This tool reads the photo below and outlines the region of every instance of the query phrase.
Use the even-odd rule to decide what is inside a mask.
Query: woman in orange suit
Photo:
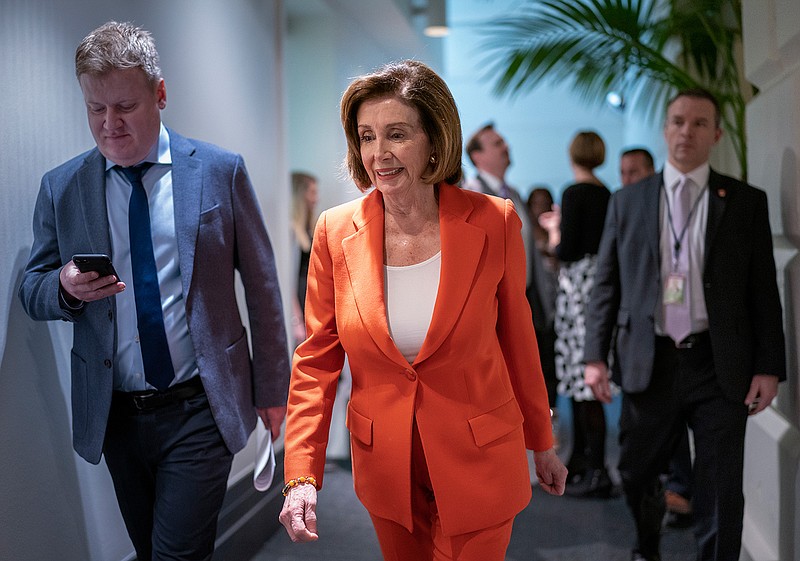
[[[372,519],[386,561],[435,560],[502,561],[510,539],[513,519],[532,498],[526,448],[533,449],[539,484],[550,493],[563,494],[566,471],[553,450],[548,403],[525,287],[526,268],[520,221],[510,201],[455,188],[461,177],[461,128],[453,96],[441,78],[421,62],[405,61],[387,65],[350,83],[341,101],[341,117],[348,144],[347,164],[352,178],[367,196],[324,212],[318,221],[313,239],[306,302],[307,340],[296,349],[289,396],[285,443],[286,500],[280,518],[294,542],[317,540],[316,501],[323,482],[327,438],[337,381],[347,353],[353,379],[346,423],[350,432],[355,490]]]

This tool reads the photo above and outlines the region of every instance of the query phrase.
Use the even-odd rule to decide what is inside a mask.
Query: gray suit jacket
[[[709,198],[703,282],[716,376],[725,395],[734,401],[743,402],[754,374],[770,374],[786,379],[785,346],[766,195],[763,191],[712,170],[709,179]],[[655,311],[661,299],[659,232],[659,198],[664,176],[657,174],[613,194],[608,209],[599,253],[595,285],[588,305],[584,359],[588,361],[606,361],[613,331],[617,327],[615,372],[624,391],[632,393],[644,391],[650,384],[655,352]]]
[[[185,138],[170,130],[175,224],[186,313],[200,374],[216,422],[228,448],[234,453],[243,448],[256,422],[255,408],[285,405],[290,367],[284,321],[273,252],[242,157],[209,144]],[[96,147],[47,173],[42,180],[33,221],[34,241],[19,293],[25,310],[34,320],[64,320],[74,323],[74,339],[71,357],[73,438],[74,449],[92,464],[100,461],[111,401],[114,358],[116,347],[115,297],[88,303],[76,314],[62,308],[59,299],[59,271],[75,253],[94,252],[112,254],[105,194],[105,160]],[[235,297],[234,270],[238,270],[245,290],[253,347],[252,359]]]

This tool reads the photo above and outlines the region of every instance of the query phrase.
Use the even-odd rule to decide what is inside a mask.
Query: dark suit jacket
[[[185,138],[170,130],[175,224],[186,313],[200,374],[216,422],[229,449],[235,453],[245,445],[257,419],[253,408],[284,405],[288,389],[289,361],[283,314],[273,253],[253,189],[241,157],[209,144]],[[96,148],[55,168],[43,176],[33,221],[34,241],[19,293],[25,310],[35,320],[61,319],[75,324],[72,354],[72,406],[74,450],[93,464],[100,461],[112,395],[114,354],[116,349],[115,297],[88,303],[76,314],[62,308],[59,302],[59,271],[75,253],[94,252],[112,254],[105,194],[105,159]],[[245,291],[254,348],[252,363],[246,333],[240,317],[235,295],[234,270],[238,269]]]
[[[709,179],[709,198],[703,282],[715,370],[725,396],[735,401],[743,401],[755,374],[771,374],[785,380],[785,347],[766,195],[763,191],[712,170]],[[588,306],[585,361],[606,361],[615,324],[618,331],[616,341],[617,369],[623,391],[632,393],[644,391],[650,383],[655,351],[655,313],[662,296],[659,242],[659,201],[663,178],[659,173],[615,193],[609,205],[601,243],[594,289]]]

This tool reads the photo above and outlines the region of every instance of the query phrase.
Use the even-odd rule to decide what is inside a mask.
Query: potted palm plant
[[[667,99],[680,89],[702,87],[712,92],[719,99],[722,110],[722,127],[730,139],[743,179],[747,177],[745,105],[757,91],[743,76],[741,0],[526,0],[515,14],[488,23],[482,27],[488,77],[495,80],[495,91],[500,95],[516,95],[532,89],[543,81],[568,84],[586,100],[602,103],[609,91],[621,92],[633,110],[641,110],[656,118],[661,117]]]

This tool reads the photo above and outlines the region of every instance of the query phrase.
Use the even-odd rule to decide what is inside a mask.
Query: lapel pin
[[[720,198],[725,198],[727,194],[727,192],[725,189],[721,188],[717,190],[717,193]]]

